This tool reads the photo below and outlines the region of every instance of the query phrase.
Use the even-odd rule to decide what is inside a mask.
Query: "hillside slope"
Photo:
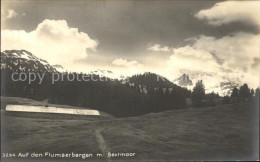
[[[107,151],[116,153],[129,152],[136,153],[134,157],[122,158],[111,158],[114,159],[136,159],[143,160],[148,159],[201,160],[207,160],[211,159],[220,160],[256,160],[258,153],[255,142],[257,138],[257,111],[252,104],[243,104],[225,105],[212,108],[203,108],[175,110],[159,113],[155,113],[137,117],[121,118],[91,118],[83,120],[50,119],[38,118],[27,118],[2,115],[2,146],[3,152],[40,152],[65,153],[69,152],[84,153],[101,153],[104,146]]]

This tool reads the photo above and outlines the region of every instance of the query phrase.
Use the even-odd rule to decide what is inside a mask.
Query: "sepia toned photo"
[[[259,161],[259,113],[260,45],[260,1],[170,0],[1,0],[1,161],[6,162],[30,161],[34,162],[65,161],[175,161]]]

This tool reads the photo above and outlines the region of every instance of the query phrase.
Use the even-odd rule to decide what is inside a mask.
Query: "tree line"
[[[12,81],[11,76],[13,71],[9,69],[1,69],[1,79],[2,83],[1,95],[3,96],[20,97],[29,98],[40,101],[47,99],[49,103],[56,104],[64,104],[95,109],[106,112],[118,117],[137,116],[149,113],[180,109],[188,107],[187,100],[188,98],[192,98],[193,106],[199,107],[217,104],[213,100],[221,98],[218,94],[213,93],[209,94],[205,94],[205,87],[202,81],[198,81],[192,91],[174,84],[165,78],[158,80],[157,74],[147,73],[130,77],[127,82],[123,83],[118,80],[112,80],[108,78],[104,79],[100,79],[100,76],[92,74],[93,80],[85,81],[69,80],[67,79],[69,75],[78,75],[82,78],[83,73],[63,73],[65,79],[57,81],[51,85],[52,73],[45,73],[45,77],[39,85],[39,78],[33,81],[29,85],[28,81]],[[244,101],[246,96],[248,98],[248,91],[246,87],[239,87],[238,96]],[[236,95],[235,89],[232,95]]]
[[[233,103],[246,102],[255,99],[259,100],[259,88],[255,89],[257,90],[251,89],[249,88],[247,84],[244,84],[238,88],[236,87],[234,87],[230,96],[227,95],[223,97],[221,97],[217,94],[213,92],[209,94],[206,94],[205,91],[205,87],[202,80],[199,80],[193,89],[192,94],[193,105],[197,107],[210,106],[215,106],[219,104],[229,104]]]

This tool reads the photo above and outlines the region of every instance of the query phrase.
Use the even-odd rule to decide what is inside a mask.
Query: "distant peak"
[[[181,86],[189,86],[193,85],[192,81],[187,74],[183,74],[182,76],[174,80],[174,82],[176,82]]]
[[[31,71],[52,72],[61,72],[63,68],[62,66],[55,65],[55,67],[51,66],[47,61],[37,57],[29,51],[23,49],[21,50],[6,50],[2,52],[1,53],[1,57],[2,61],[1,64],[1,68],[9,68],[10,70],[17,71]]]

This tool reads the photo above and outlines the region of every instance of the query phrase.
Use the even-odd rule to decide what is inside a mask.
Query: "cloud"
[[[219,39],[213,38],[215,37],[202,36],[196,40],[196,42],[193,46],[194,48],[199,49],[213,53],[219,57],[223,61],[221,65],[221,66],[234,71],[248,72],[250,69],[254,61],[254,59],[259,57],[259,51],[260,53],[259,45],[260,35],[256,35],[248,33],[241,32],[230,35],[226,36],[225,36]]]
[[[177,48],[173,50],[173,54],[171,55],[168,63],[171,68],[174,69],[179,69],[177,70],[183,72],[188,71],[192,71],[195,73],[199,72],[210,73],[215,72],[219,69],[219,65],[215,62],[214,57],[207,51],[203,51],[205,50],[195,48],[192,46],[185,46],[183,47]]]
[[[170,51],[170,48],[168,46],[164,46],[164,47],[159,44],[156,44],[148,48],[148,50],[159,52],[166,52]]]
[[[12,9],[10,9],[4,10],[4,8],[1,12],[1,17],[4,19],[10,19],[16,17],[18,14]]]
[[[258,68],[259,70],[260,64],[260,58],[254,58],[254,63],[252,65],[253,68]]]
[[[119,58],[121,59],[116,59],[111,63],[116,66],[118,67],[112,70],[122,75],[126,75],[129,76],[140,73],[144,72],[144,66],[137,61],[135,60],[129,61],[125,59],[123,59]]]
[[[223,2],[215,4],[212,8],[199,11],[195,16],[199,19],[203,20],[207,20],[208,24],[216,26],[220,26],[224,24],[227,24],[235,22],[241,22],[246,24],[255,25],[259,27],[260,29],[260,21],[259,17],[260,13],[260,5],[259,1],[225,1],[227,2]]]
[[[208,60],[204,64],[204,59],[201,60],[201,65],[197,67],[203,71],[225,71],[230,73],[225,73],[226,76],[224,78],[230,80],[237,78],[233,81],[240,83],[248,83],[250,86],[255,88],[259,86],[259,68],[258,64],[260,57],[260,51],[259,46],[260,34],[254,34],[243,32],[239,32],[224,36],[218,39],[214,37],[210,36],[206,36],[202,35],[196,38],[190,38],[193,40],[193,44],[186,46],[196,51],[202,51],[208,54],[213,56],[212,60],[212,66],[208,66]],[[194,16],[201,20],[206,20],[208,24],[215,26],[219,26],[232,23],[239,23],[256,26],[258,28],[260,28],[260,21],[259,17],[260,13],[260,3],[257,1],[228,1],[224,2],[218,3],[211,8],[200,11]],[[224,77],[215,76],[214,79],[221,81]],[[212,84],[217,81],[212,80]],[[179,48],[174,50],[180,50]],[[186,63],[189,64],[189,61]],[[177,60],[174,61],[178,62]],[[212,68],[215,67],[216,69]]]
[[[202,35],[194,39],[194,43],[183,47],[173,49],[173,53],[168,61],[167,68],[168,75],[175,74],[175,78],[183,73],[190,73],[195,74],[199,73],[203,75],[208,74],[213,76],[214,80],[211,80],[211,84],[208,80],[207,82],[208,86],[212,86],[222,79],[221,76],[215,76],[222,72],[228,72],[227,76],[228,75],[241,75],[241,79],[235,81],[242,83],[248,82],[251,87],[257,87],[259,84],[259,70],[257,66],[253,66],[259,58],[260,51],[259,46],[260,35],[256,35],[247,33],[240,32],[234,34],[222,37],[218,39],[214,37]]]
[[[135,60],[131,61],[125,60],[127,59],[123,59],[119,58],[121,59],[115,59],[112,63],[113,65],[127,67],[134,67],[143,66]]]
[[[46,19],[38,25],[36,29],[30,32],[27,32],[23,30],[2,30],[2,38],[1,42],[2,46],[2,50],[15,49],[24,49],[30,51],[38,57],[46,60],[52,64],[60,64],[65,68],[73,70],[77,70],[77,64],[74,63],[75,60],[82,59],[87,57],[86,49],[90,49],[95,50],[99,42],[90,38],[87,33],[81,32],[76,28],[72,28],[68,26],[66,20],[52,20]]]

